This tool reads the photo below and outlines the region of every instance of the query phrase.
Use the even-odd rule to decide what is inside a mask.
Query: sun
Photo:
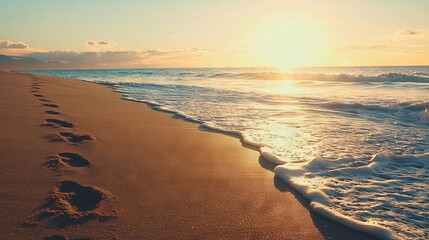
[[[254,29],[252,40],[252,48],[258,55],[263,63],[267,66],[282,68],[286,68],[300,66],[307,66],[320,64],[320,58],[323,54],[326,43],[326,37],[320,26],[311,19],[303,15],[285,14],[283,13],[270,16],[260,21]]]

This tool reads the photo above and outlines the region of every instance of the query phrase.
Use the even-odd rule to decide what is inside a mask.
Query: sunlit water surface
[[[245,141],[259,147],[265,159],[280,165],[275,170],[277,175],[294,187],[312,202],[311,207],[325,216],[349,226],[384,238],[413,239],[428,239],[429,220],[429,157],[427,153],[429,148],[429,67],[342,67],[338,68],[301,68],[289,73],[281,73],[273,69],[254,68],[212,69],[148,69],[31,71],[37,73],[79,79],[110,85],[126,99],[150,103],[154,108],[175,113],[186,118],[194,120],[209,128],[241,135]]]

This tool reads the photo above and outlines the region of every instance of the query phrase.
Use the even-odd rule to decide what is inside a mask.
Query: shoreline
[[[1,196],[19,194],[25,196],[36,191],[37,200],[25,207],[19,206],[9,207],[20,213],[19,223],[24,215],[31,216],[43,201],[52,185],[57,186],[60,192],[63,185],[68,189],[70,184],[64,181],[76,180],[80,186],[71,185],[72,190],[77,193],[84,189],[97,196],[101,195],[103,200],[94,207],[81,199],[87,210],[81,211],[82,207],[75,206],[79,214],[94,215],[89,221],[68,225],[64,228],[42,227],[45,222],[36,220],[36,226],[20,227],[8,222],[7,226],[14,226],[13,235],[5,235],[7,230],[0,232],[1,236],[7,236],[11,239],[25,239],[31,236],[42,237],[59,233],[66,237],[87,236],[97,238],[199,238],[258,238],[271,237],[285,239],[321,239],[326,238],[373,239],[365,234],[349,229],[318,215],[309,209],[308,201],[273,174],[273,165],[251,151],[227,134],[202,130],[188,120],[180,121],[165,112],[155,111],[147,104],[143,105],[132,101],[122,101],[122,97],[110,88],[99,84],[40,75],[0,72],[0,79],[3,85],[2,92],[9,91],[8,98],[18,98],[25,95],[24,99],[13,99],[27,106],[25,114],[12,110],[19,120],[30,116],[25,131],[18,121],[9,121],[11,136],[30,131],[26,140],[30,145],[31,151],[40,152],[38,157],[45,161],[47,155],[57,148],[84,156],[90,163],[89,167],[77,170],[69,166],[61,166],[57,172],[38,165],[34,167],[39,174],[31,177],[48,183],[49,187],[36,186],[23,192],[21,184],[13,182],[14,178],[19,179],[19,171],[27,171],[24,164],[6,185],[14,191],[1,188]],[[39,127],[47,116],[73,125],[69,129],[57,121],[45,123],[58,124],[52,128]],[[21,150],[10,142],[8,150],[1,151],[2,157]],[[59,143],[46,138],[57,136],[65,130],[75,136],[60,135]],[[11,91],[30,86],[39,93],[28,93],[29,87],[19,94]],[[84,136],[90,139],[74,145],[69,143]],[[40,98],[58,106],[49,110]],[[57,161],[64,164],[77,159],[65,160],[60,154]],[[17,78],[14,88],[9,88],[10,81]],[[57,116],[47,113],[42,110],[60,112]],[[50,196],[56,200],[64,194]],[[2,224],[9,221],[2,215]],[[99,221],[103,216],[110,220]],[[98,229],[95,234],[90,228]],[[34,98],[36,94],[44,96]],[[121,161],[126,156],[127,162]],[[200,159],[208,159],[205,163]],[[39,149],[32,149],[33,145]]]
[[[289,190],[293,193],[296,198],[303,198],[299,201],[310,211],[345,227],[368,235],[374,238],[387,239],[391,239],[393,238],[391,230],[378,224],[368,223],[354,219],[341,213],[333,211],[323,203],[316,201],[311,201],[307,195],[311,195],[297,189],[290,180],[283,172],[283,169],[276,170],[276,167],[285,164],[286,162],[270,152],[268,152],[263,149],[266,145],[261,143],[253,142],[246,140],[240,132],[234,131],[230,131],[214,126],[209,125],[205,122],[194,119],[183,113],[166,108],[162,105],[145,100],[139,100],[123,97],[122,94],[127,93],[120,90],[115,89],[114,85],[110,84],[93,82],[81,79],[75,79],[75,80],[88,82],[109,87],[113,91],[121,95],[121,100],[142,103],[149,107],[152,110],[172,115],[172,118],[185,121],[193,124],[197,124],[200,131],[207,131],[228,136],[234,138],[238,139],[243,147],[257,152],[260,154],[259,161],[266,162],[265,166],[270,165],[270,167],[266,168],[262,162],[261,166],[269,170],[274,173],[275,177],[288,186]]]
[[[121,94],[121,100],[142,103],[149,107],[152,110],[172,115],[172,118],[181,120],[198,125],[198,129],[202,131],[207,131],[228,136],[238,139],[243,147],[250,149],[259,153],[260,155],[259,159],[262,159],[272,166],[268,169],[274,173],[276,178],[280,179],[283,183],[287,184],[296,197],[298,195],[305,200],[301,202],[306,202],[306,207],[309,211],[313,211],[319,215],[343,226],[371,236],[375,238],[386,239],[391,239],[393,238],[391,230],[383,226],[377,224],[369,223],[354,219],[346,215],[332,210],[321,201],[317,199],[318,197],[311,199],[311,195],[316,195],[313,193],[308,193],[298,187],[293,187],[294,183],[283,173],[284,169],[276,169],[276,167],[288,163],[277,156],[265,150],[266,145],[263,143],[253,142],[245,139],[242,133],[238,131],[229,131],[216,126],[212,126],[208,123],[193,118],[183,113],[167,108],[163,105],[146,100],[140,100],[124,97],[123,94],[127,94],[128,92],[116,89],[113,84],[102,82],[94,82],[82,79],[74,79],[76,80],[106,86],[116,93]]]

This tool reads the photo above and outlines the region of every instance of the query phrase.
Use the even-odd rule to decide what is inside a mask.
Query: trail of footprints
[[[102,221],[114,217],[116,214],[111,194],[101,189],[91,186],[84,186],[72,180],[62,180],[52,188],[47,200],[47,202],[38,208],[39,212],[35,215],[30,217],[33,221],[24,223],[22,227],[32,227],[43,221],[48,222],[48,227],[57,228],[64,228],[70,225],[77,224],[81,224],[94,219]],[[48,142],[62,142],[76,146],[95,139],[90,134],[79,134],[75,133],[75,124],[65,120],[53,118],[62,114],[56,109],[61,108],[39,92],[43,85],[36,77],[32,76],[31,92],[42,104],[46,109],[44,113],[53,116],[46,119],[40,126],[58,129],[65,129],[47,137]],[[54,172],[56,177],[60,177],[66,172],[72,172],[79,169],[87,169],[90,165],[90,161],[76,152],[61,152],[47,157],[47,161],[43,164]],[[64,235],[51,235],[43,239],[67,239]],[[73,130],[73,132],[66,131]]]

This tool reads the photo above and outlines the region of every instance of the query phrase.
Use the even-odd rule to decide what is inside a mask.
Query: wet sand
[[[307,201],[276,177],[272,171],[274,166],[259,157],[259,153],[242,145],[239,139],[203,129],[197,125],[177,118],[170,114],[154,111],[144,104],[121,100],[120,95],[106,86],[80,81],[43,76],[0,71],[0,183],[0,225],[0,239],[217,239],[373,239],[363,234],[343,227],[310,211]]]

